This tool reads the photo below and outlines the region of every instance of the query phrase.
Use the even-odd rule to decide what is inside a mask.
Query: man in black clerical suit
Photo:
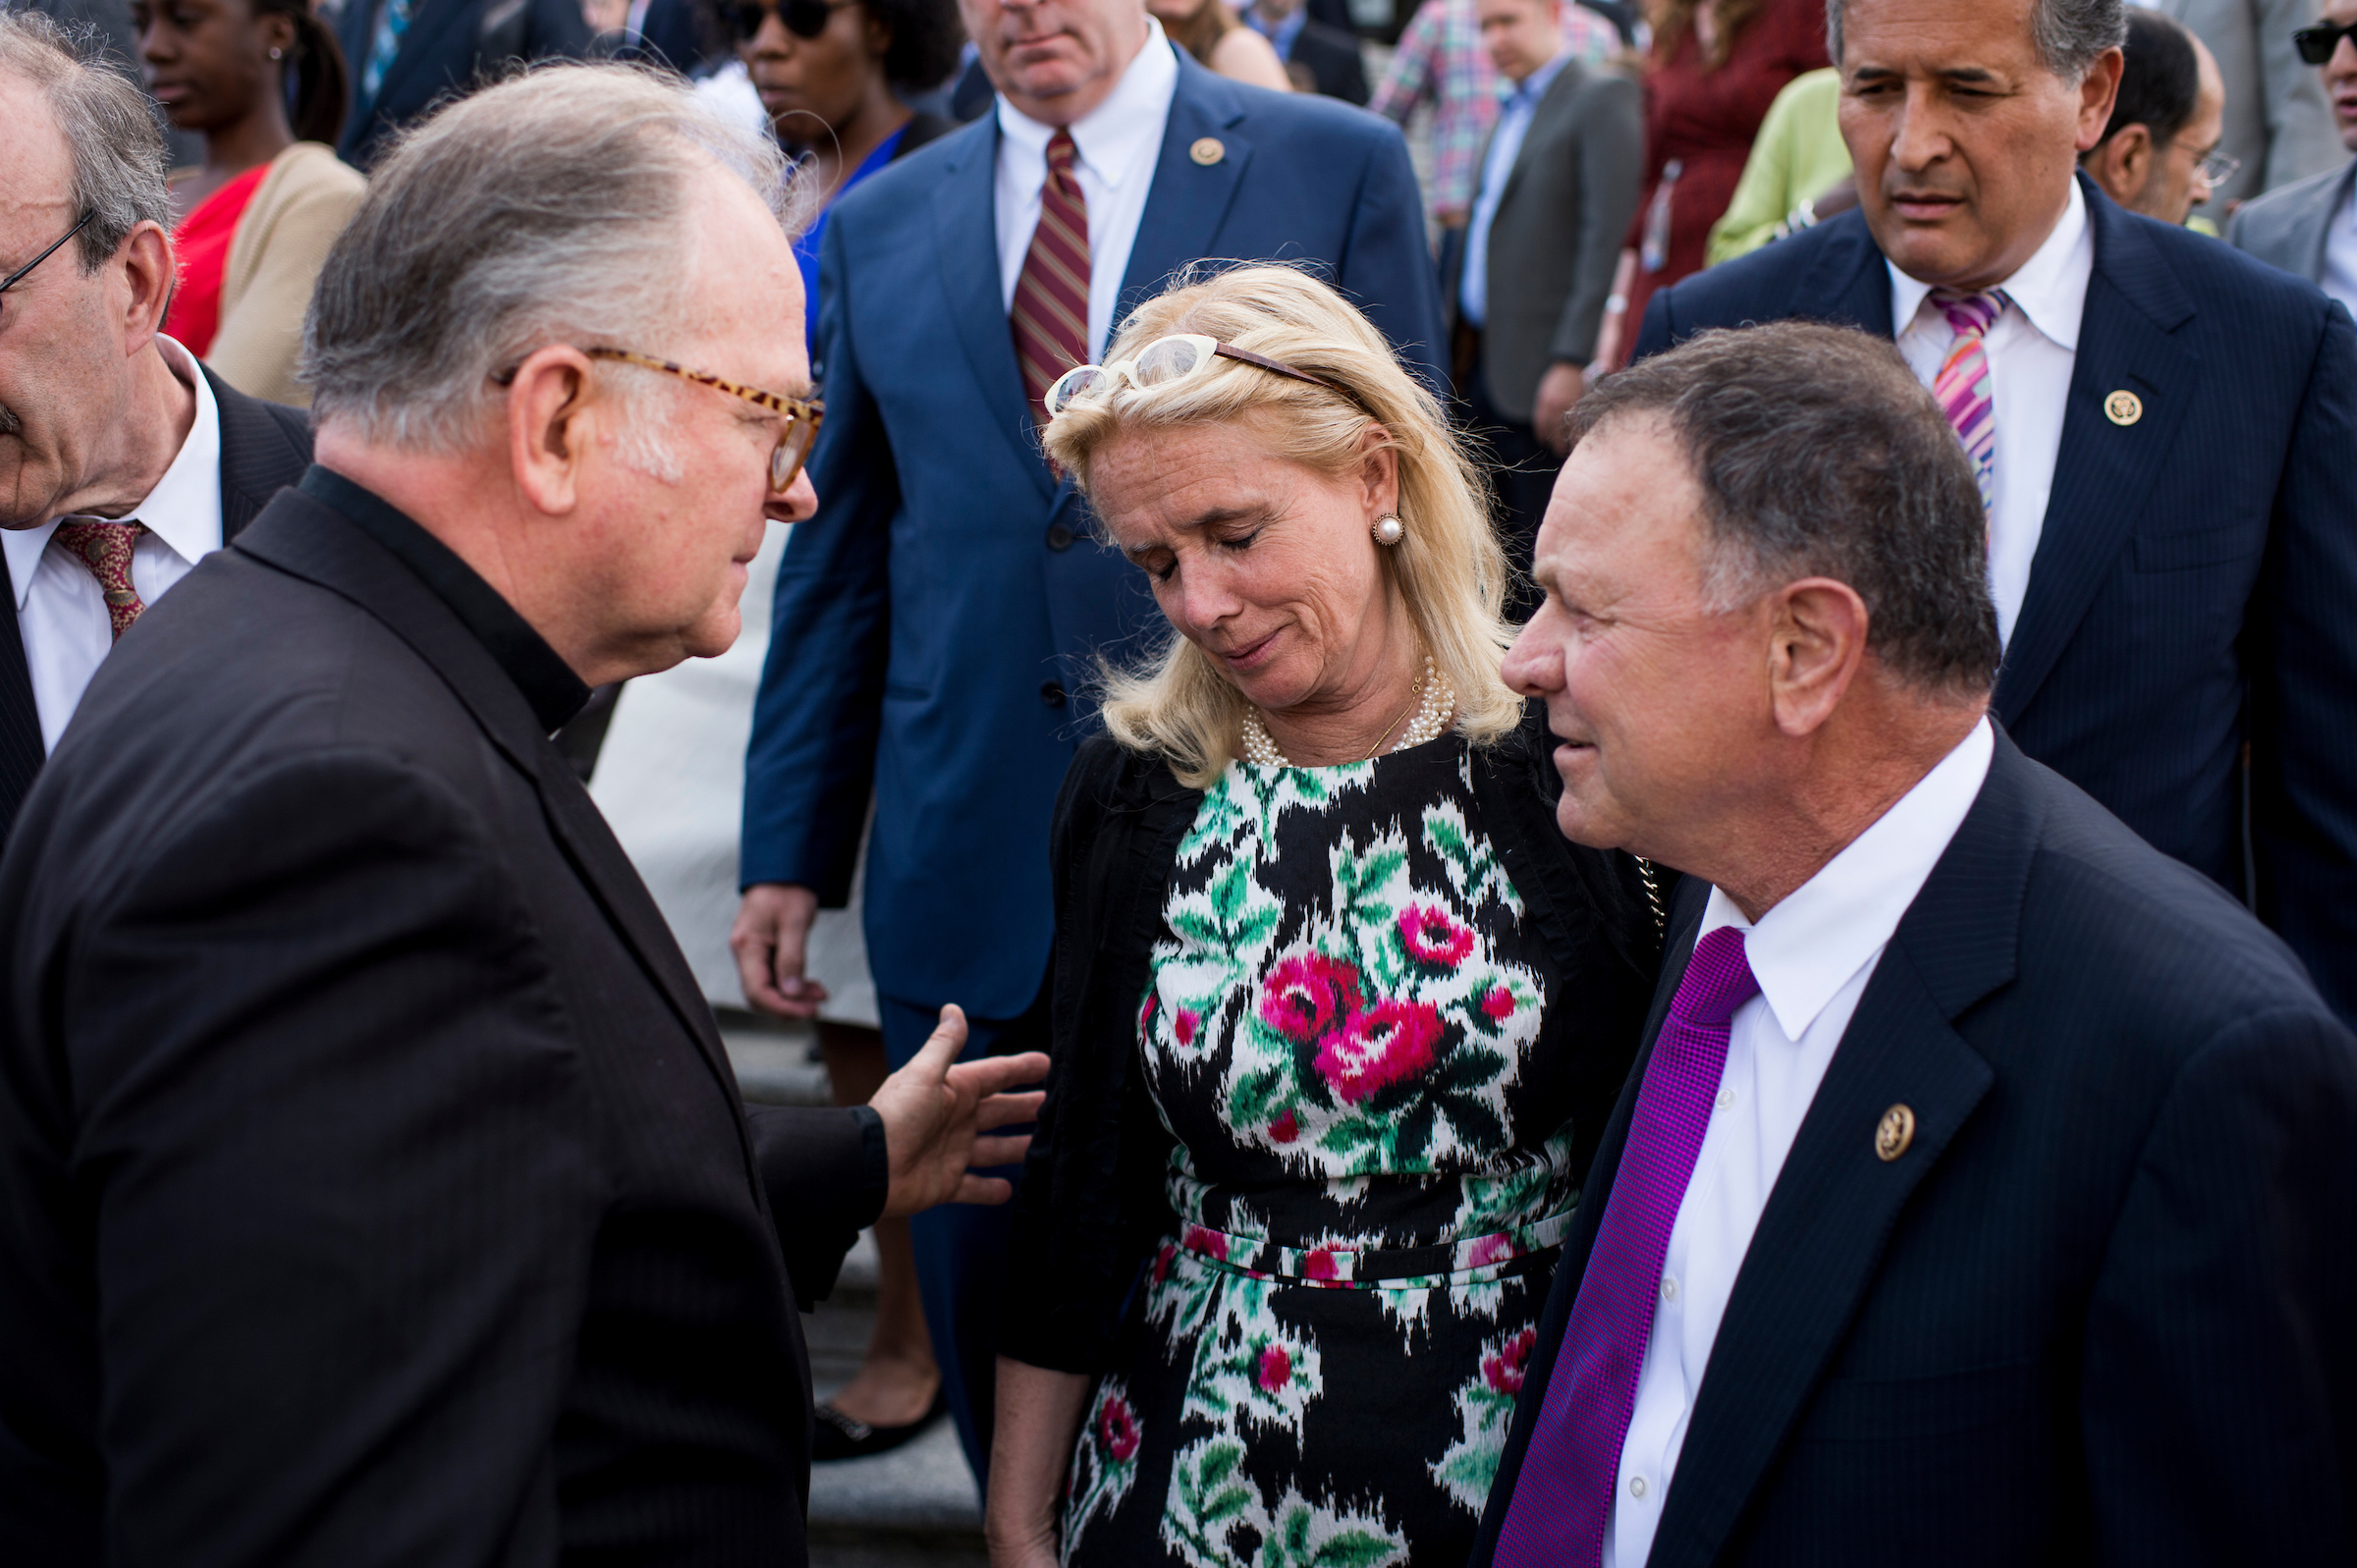
[[[700,111],[684,85],[617,65],[541,73],[465,100],[389,157],[320,278],[309,347],[320,462],[151,612],[101,670],[25,806],[0,884],[0,1558],[28,1564],[801,1563],[811,1384],[796,1309],[824,1295],[861,1225],[947,1199],[1004,1201],[969,1165],[1009,1163],[1028,1140],[984,1134],[1033,1115],[1038,1097],[998,1092],[1046,1070],[1036,1054],[950,1066],[964,1031],[958,1013],[867,1108],[745,1110],[709,1011],[652,901],[549,736],[598,683],[725,650],[738,630],[737,597],[769,519],[806,517],[816,502],[797,464],[814,418],[779,153]]]
[[[1848,329],[1790,322],[1711,333],[1601,382],[1572,412],[1573,445],[1535,555],[1546,599],[1505,661],[1508,683],[1546,701],[1565,785],[1558,822],[1578,842],[1619,846],[1684,873],[1641,1054],[1589,1172],[1538,1331],[1512,1355],[1520,1392],[1473,1561],[1480,1568],[2074,1564],[2151,1567],[2351,1562],[2357,1532],[2357,1049],[2286,946],[2206,878],[2143,841],[2071,782],[2024,755],[1990,715],[2000,652],[1979,491],[1945,414],[1892,347]]]
[[[158,330],[175,274],[162,143],[147,99],[115,69],[76,51],[42,17],[0,13],[0,123],[10,125],[9,157],[0,161],[0,280],[17,279],[0,297],[0,544],[8,628],[0,637],[0,840],[91,676],[118,637],[203,557],[239,532],[276,490],[299,479],[312,453],[305,415],[236,393]],[[106,582],[119,572],[131,599],[111,606]]]

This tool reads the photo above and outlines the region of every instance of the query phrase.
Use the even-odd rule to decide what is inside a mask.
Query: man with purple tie
[[[2193,1564],[2351,1560],[2357,1517],[2357,1049],[2288,948],[2206,878],[2148,845],[2080,789],[2018,750],[1989,715],[2000,654],[1977,475],[1946,415],[1891,345],[1840,327],[1788,323],[1708,334],[1600,384],[1572,414],[1573,448],[1536,545],[1545,601],[1507,658],[1508,683],[1548,703],[1566,836],[1682,871],[1649,1037],[1597,1155],[1531,1353],[1473,1562],[1505,1568],[1845,1562]]]

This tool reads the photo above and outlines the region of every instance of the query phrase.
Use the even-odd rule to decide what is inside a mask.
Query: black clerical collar
[[[519,687],[544,730],[554,731],[580,712],[591,690],[519,613],[454,552],[409,516],[367,489],[316,463],[307,470],[298,488],[341,514],[404,563],[451,609]]]

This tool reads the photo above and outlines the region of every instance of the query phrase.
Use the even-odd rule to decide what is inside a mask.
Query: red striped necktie
[[[1068,369],[1087,361],[1090,272],[1086,201],[1074,172],[1076,148],[1069,130],[1057,129],[1046,146],[1047,175],[1042,188],[1039,217],[1014,292],[1011,325],[1031,414],[1045,424],[1044,398],[1051,384]]]

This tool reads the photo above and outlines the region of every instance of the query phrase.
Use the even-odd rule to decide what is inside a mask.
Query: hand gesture
[[[1023,1159],[1031,1136],[981,1136],[998,1128],[1034,1119],[1045,1097],[1043,1092],[1010,1093],[1013,1086],[1044,1080],[1049,1064],[1045,1054],[1033,1053],[956,1062],[968,1034],[962,1010],[954,1004],[943,1007],[940,1024],[916,1056],[887,1079],[869,1103],[885,1123],[891,1184],[884,1217],[904,1217],[945,1202],[1002,1204],[1013,1196],[1013,1184],[1004,1178],[975,1176],[968,1167],[1012,1164]]]

